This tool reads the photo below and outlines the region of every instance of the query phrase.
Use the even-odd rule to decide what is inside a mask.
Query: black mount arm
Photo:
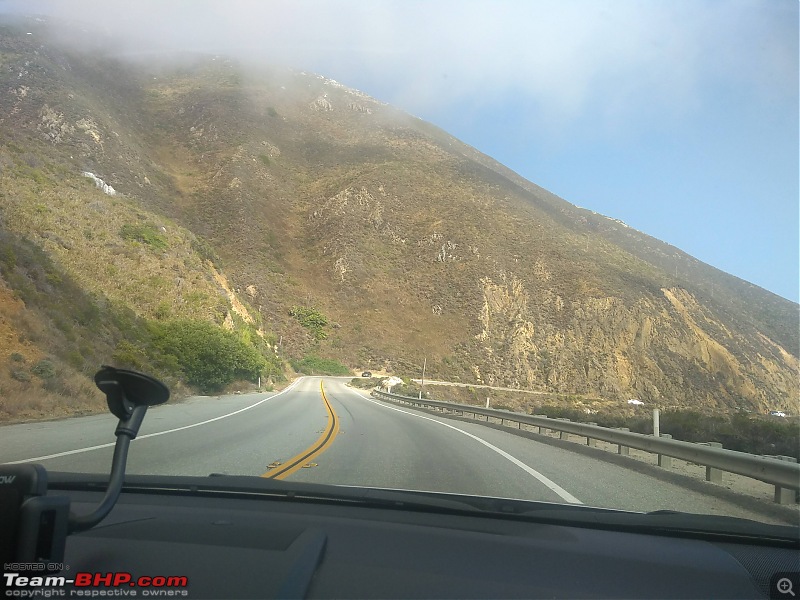
[[[119,420],[115,433],[117,441],[115,446],[109,483],[105,496],[99,506],[89,515],[78,516],[70,513],[68,533],[80,532],[92,528],[108,515],[118,499],[124,480],[129,444],[136,436],[149,406],[164,403],[169,397],[169,390],[165,385],[155,379],[137,372],[105,366],[95,376],[95,381],[98,388],[106,394],[109,409]]]

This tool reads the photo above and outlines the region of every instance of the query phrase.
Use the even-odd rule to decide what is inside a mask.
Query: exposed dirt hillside
[[[721,272],[616,221],[576,207],[535,186],[433,126],[319,75],[235,63],[216,56],[184,56],[158,65],[56,46],[42,27],[30,25],[31,36],[8,25],[0,29],[0,229],[36,247],[99,306],[121,306],[143,321],[190,315],[233,326],[248,319],[287,358],[314,354],[337,359],[354,368],[383,368],[414,377],[426,356],[428,376],[622,400],[634,397],[666,406],[798,410],[798,306]],[[289,314],[292,306],[311,306],[327,317],[323,335],[316,335]],[[25,350],[33,356],[52,355],[56,351],[48,339]],[[9,355],[22,352],[16,342],[0,353],[1,370],[14,368]],[[111,197],[81,173],[91,172],[117,193]],[[124,332],[105,337],[110,354]],[[19,281],[5,276],[4,286],[18,293]],[[2,304],[6,320],[17,304],[10,300]],[[20,336],[0,321],[0,336]],[[78,370],[93,368],[75,359]]]

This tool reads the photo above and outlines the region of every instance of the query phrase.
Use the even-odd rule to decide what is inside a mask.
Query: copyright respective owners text
[[[68,565],[59,564],[25,563],[5,563],[0,584],[4,597],[15,598],[121,598],[129,597],[138,598],[190,598],[188,576],[163,574],[140,575],[122,571],[110,572],[73,572]]]

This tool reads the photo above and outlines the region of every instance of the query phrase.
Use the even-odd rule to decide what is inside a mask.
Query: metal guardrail
[[[588,445],[593,445],[592,440],[599,440],[618,445],[618,452],[626,455],[629,447],[657,454],[660,466],[669,466],[669,461],[661,459],[671,457],[706,466],[706,479],[719,482],[719,471],[734,473],[775,485],[775,501],[781,504],[795,502],[795,490],[800,490],[800,464],[779,459],[784,457],[765,457],[726,449],[710,444],[700,444],[671,439],[664,436],[660,438],[620,429],[612,429],[595,425],[514,412],[446,402],[420,399],[374,390],[371,395],[378,398],[387,399],[425,408],[430,407],[453,412],[466,413],[499,419],[514,423],[531,425],[543,429],[562,432],[562,439],[567,434],[585,437]]]

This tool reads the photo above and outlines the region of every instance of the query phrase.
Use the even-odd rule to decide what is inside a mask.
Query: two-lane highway
[[[474,423],[458,421],[378,401],[345,385],[345,378],[302,377],[282,392],[201,398],[151,409],[129,453],[128,474],[205,475],[216,473],[259,476],[330,484],[439,491],[476,495],[574,503],[642,511],[668,509],[766,520],[764,516],[732,503],[589,456]],[[111,460],[116,420],[111,414],[0,427],[0,462],[39,462],[51,471],[108,472]]]
[[[328,380],[325,384],[327,395],[339,418],[339,438],[326,453],[315,461],[317,465],[297,473],[295,480],[334,484],[426,490],[490,496],[496,496],[579,503],[578,499],[560,486],[477,435],[467,432],[461,425],[389,405],[365,396],[344,385],[342,381]]]

